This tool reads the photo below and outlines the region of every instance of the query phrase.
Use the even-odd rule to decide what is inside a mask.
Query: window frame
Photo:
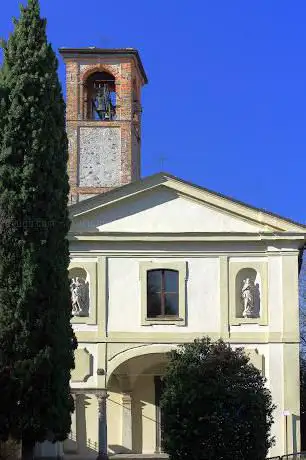
[[[187,263],[184,261],[176,261],[170,262],[160,261],[162,262],[154,261],[148,261],[144,262],[140,262],[141,306],[141,326],[158,325],[167,325],[186,326],[186,289],[187,267]],[[147,280],[148,272],[152,270],[170,270],[178,272],[178,316],[163,316],[152,318],[147,317],[147,291],[148,285]]]
[[[160,314],[154,317],[148,317],[148,319],[164,318],[165,319],[169,318],[170,319],[179,317],[179,271],[177,270],[166,268],[154,268],[151,270],[147,270],[147,285],[148,283],[148,277],[149,273],[156,272],[160,273],[161,277],[160,278],[160,291],[157,291],[156,294],[159,294],[161,302],[160,305]],[[165,304],[167,295],[177,295],[178,299],[177,300],[177,314],[165,314]],[[177,291],[168,291],[165,286],[166,284],[165,280],[165,276],[166,272],[176,273],[177,277]],[[147,287],[147,316],[148,314],[148,285]]]

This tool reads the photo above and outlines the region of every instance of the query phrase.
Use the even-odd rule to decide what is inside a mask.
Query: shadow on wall
[[[75,222],[72,223],[71,231],[87,230],[115,222],[124,218],[139,214],[147,209],[151,209],[176,199],[178,195],[175,192],[160,188],[161,189],[153,194],[149,192],[143,194],[138,200],[130,201],[128,206],[122,206],[121,201],[111,207],[105,208],[102,213],[100,209],[92,213],[90,217],[90,222],[88,218],[83,220],[79,219]]]
[[[160,376],[164,374],[166,362],[166,355],[157,353],[146,356],[145,355],[133,358],[128,363],[128,367],[121,367],[117,369],[117,373],[112,376],[109,382],[109,391],[114,397],[110,396],[108,401],[110,412],[116,415],[117,430],[121,431],[121,427],[117,420],[122,412],[121,410],[123,406],[120,400],[121,391],[120,380],[122,373],[129,375],[130,391],[132,399],[131,404],[132,434],[132,449],[127,449],[124,445],[120,444],[120,437],[116,436],[116,440],[113,444],[110,439],[109,449],[111,454],[126,454],[130,453],[141,454],[145,452],[155,453],[160,451],[159,441],[160,437],[159,414],[159,408],[156,407],[155,395],[156,391],[154,381],[156,376]],[[113,425],[113,420],[109,420],[109,424]]]
[[[79,449],[80,443],[81,442],[77,442],[75,433],[70,433],[69,438],[65,441],[64,446],[64,454],[71,455],[75,455],[80,454],[85,456],[89,458],[96,458],[98,453],[98,446],[96,442],[93,442],[89,439],[86,440],[86,444],[83,444]]]
[[[133,453],[140,454],[142,453],[143,439],[143,420],[156,424],[156,420],[152,418],[143,415],[143,409],[147,403],[154,404],[153,400],[142,401],[137,397],[133,397],[132,402],[132,407],[131,411],[132,413],[133,426],[132,433],[132,449],[128,449],[124,446],[120,444],[110,444],[108,446],[110,454],[126,454]],[[117,406],[121,408],[123,407],[123,405],[114,400],[110,398],[109,403]],[[114,392],[113,388],[110,390]],[[120,427],[118,424],[118,430]]]
[[[111,456],[113,454],[127,454],[136,453],[132,450],[128,449],[121,445],[116,444],[112,444],[108,446]]]
[[[160,428],[158,420],[159,409],[155,405],[155,388],[154,377],[164,375],[167,358],[164,353],[151,353],[153,354],[135,357],[119,366],[111,377],[108,384],[109,396],[107,401],[109,450],[110,455],[115,454],[141,454],[145,452],[154,453],[155,449],[159,451]],[[96,458],[99,445],[90,439],[98,430],[98,415],[95,400],[93,405],[91,395],[78,394],[76,411],[77,415],[75,425],[69,439],[64,444],[65,455],[69,459],[76,455],[80,458]],[[122,417],[123,411],[129,411],[132,421],[131,443],[127,444],[123,441],[122,424]],[[131,403],[130,408],[122,404],[122,396],[126,393],[131,393]],[[129,385],[124,387],[125,376],[128,376]],[[90,429],[87,423],[90,422]]]
[[[76,454],[88,457],[89,458],[96,458],[98,451],[98,444],[87,437],[86,416],[86,408],[90,406],[90,399],[86,395],[80,394],[77,400],[77,409],[76,431],[69,434],[69,438],[65,441],[64,446],[64,454]]]

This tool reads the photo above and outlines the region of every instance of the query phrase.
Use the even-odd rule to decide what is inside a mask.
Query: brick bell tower
[[[138,51],[132,48],[118,49],[101,49],[92,47],[79,49],[61,48],[60,52],[66,64],[67,108],[66,116],[67,132],[69,144],[69,162],[68,167],[70,186],[70,204],[71,204],[140,179],[141,114],[141,90],[143,85],[147,83],[147,78]]]

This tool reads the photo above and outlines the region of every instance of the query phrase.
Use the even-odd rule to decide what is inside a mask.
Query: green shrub
[[[269,434],[273,422],[272,413],[274,408],[269,390],[265,386],[265,380],[260,373],[251,363],[242,349],[233,350],[229,345],[220,340],[213,344],[208,337],[193,343],[180,346],[170,354],[170,361],[164,379],[164,387],[161,403],[163,415],[163,437],[164,449],[172,460],[264,460],[274,441]]]

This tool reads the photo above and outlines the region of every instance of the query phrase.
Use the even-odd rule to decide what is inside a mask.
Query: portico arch
[[[110,452],[115,454],[124,453],[130,453],[157,452],[160,447],[160,437],[159,408],[156,390],[157,379],[164,375],[168,360],[167,354],[178,346],[174,344],[152,344],[136,346],[131,344],[131,348],[119,352],[109,360],[106,378],[106,385],[108,393],[108,439]]]
[[[161,354],[165,354],[176,348],[178,346],[175,344],[150,344],[152,345],[147,345],[136,347],[131,348],[127,350],[120,352],[111,359],[108,364],[106,380],[106,385],[108,385],[110,379],[113,373],[122,365],[132,359],[135,358],[147,355]]]

